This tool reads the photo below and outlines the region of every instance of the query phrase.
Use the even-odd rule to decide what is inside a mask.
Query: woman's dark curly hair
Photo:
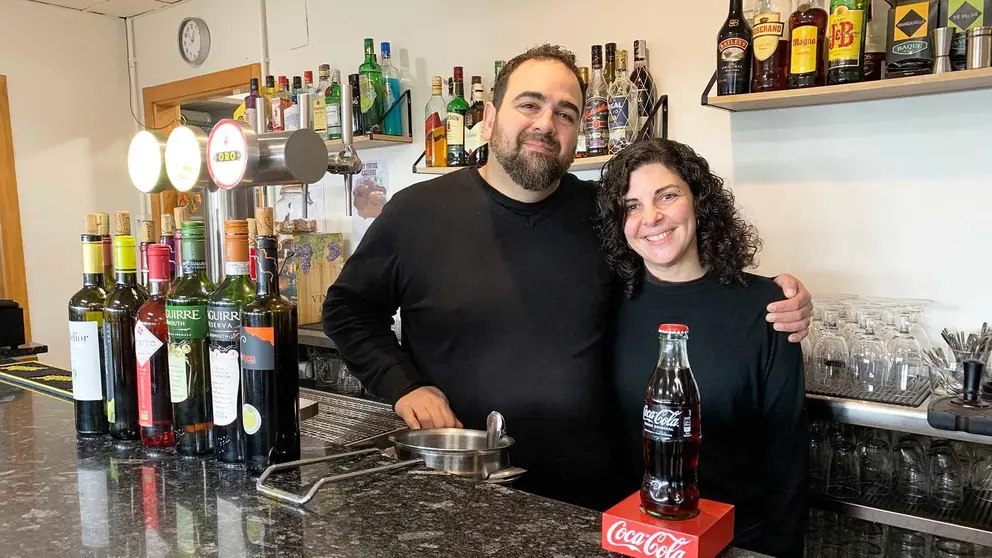
[[[651,139],[632,144],[614,157],[605,167],[598,192],[596,206],[596,225],[608,264],[621,281],[625,297],[633,298],[639,291],[645,271],[643,260],[627,243],[624,233],[624,227],[627,216],[625,198],[632,173],[643,166],[654,163],[661,164],[684,180],[689,186],[694,199],[696,223],[696,237],[701,264],[723,284],[746,283],[745,269],[754,265],[760,242],[756,229],[745,221],[736,208],[733,193],[725,188],[723,180],[712,172],[706,160],[686,145],[671,140]]]

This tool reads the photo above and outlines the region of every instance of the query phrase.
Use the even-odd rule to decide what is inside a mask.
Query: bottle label
[[[602,97],[592,97],[587,100],[586,106],[585,121],[587,140],[587,150],[600,149],[606,149],[609,135],[608,123],[609,117],[609,107],[606,99]]]
[[[180,403],[184,401],[188,398],[188,380],[187,376],[188,362],[188,356],[192,349],[189,343],[180,343],[178,344],[170,343],[168,349],[168,360],[170,391],[170,398],[173,403]]]
[[[586,135],[584,129],[579,132],[577,139],[576,154],[581,153],[583,154],[587,152],[586,139]]]
[[[465,144],[464,115],[455,112],[451,112],[447,115],[446,124],[446,135],[448,147],[457,146],[461,146]]]
[[[241,327],[241,364],[244,369],[251,370],[261,370],[270,371],[275,370],[275,356],[274,327]]]
[[[817,38],[818,30],[816,26],[802,26],[794,29],[792,33],[791,42],[791,61],[790,74],[797,75],[812,73],[817,71],[819,62],[817,43]]]
[[[361,74],[359,77],[360,101],[360,109],[362,113],[368,112],[372,107],[376,99],[376,92],[367,74]]]
[[[250,404],[244,404],[242,408],[243,427],[247,435],[253,435],[260,430],[262,423],[262,419],[261,414],[256,407]]]
[[[676,407],[654,404],[645,404],[642,413],[644,435],[651,439],[658,441],[672,441],[690,438],[692,434],[692,407]]]
[[[859,66],[862,52],[864,23],[865,14],[864,10],[852,10],[845,6],[839,5],[830,16],[828,56],[830,68],[853,67]]]
[[[313,115],[311,121],[313,124],[313,130],[319,134],[326,133],[328,123],[328,119],[326,103],[326,99],[318,94],[317,96],[313,98],[311,103]]]
[[[340,134],[341,122],[341,106],[335,103],[326,105],[327,115],[327,124],[328,130],[336,130]]]
[[[240,338],[241,314],[239,307],[221,306],[210,305],[207,310],[208,328],[209,337],[212,343],[233,343],[236,347]]]
[[[73,321],[69,323],[70,341],[70,355],[72,374],[73,399],[81,401],[98,401],[104,398],[101,376],[99,336],[99,324],[95,321],[89,321],[79,322]]]
[[[212,347],[209,352],[211,385],[214,423],[219,426],[225,426],[233,423],[237,418],[238,393],[240,382],[239,354],[236,348],[225,349]]]
[[[137,363],[137,380],[139,415],[139,426],[153,427],[153,413],[151,383],[151,358],[165,345],[142,322],[138,322],[135,329],[135,351]]]
[[[188,275],[207,270],[207,264],[206,260],[201,260],[183,259],[182,266],[183,274]]]
[[[614,130],[618,130],[621,135],[625,133],[629,123],[630,105],[629,98],[625,95],[617,95],[610,99],[609,107],[611,136]]]
[[[300,130],[300,107],[297,105],[292,105],[286,109],[284,114],[285,124],[285,130],[287,131]]]
[[[207,339],[207,305],[171,305],[166,303],[166,316],[170,342],[189,340]]]
[[[271,99],[272,131],[281,131],[284,129],[283,114],[283,109],[282,98],[278,97],[274,97]]]
[[[752,45],[755,58],[759,61],[763,61],[767,60],[773,56],[779,46],[780,40],[783,35],[785,27],[781,20],[781,14],[773,12],[759,14],[754,20]]]
[[[229,261],[225,263],[225,272],[226,276],[230,276],[239,275],[246,276],[250,274],[250,262],[233,262]]]
[[[481,146],[482,140],[482,123],[480,122],[472,126],[465,128],[465,135],[464,142],[466,153],[471,154]]]
[[[385,103],[384,110],[388,110],[397,99],[399,96],[399,80],[395,78],[386,78],[384,81],[384,92],[385,96],[384,105]],[[394,113],[390,113],[390,115],[395,114],[395,110]]]

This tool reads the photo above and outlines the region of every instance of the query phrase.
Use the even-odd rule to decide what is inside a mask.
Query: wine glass
[[[847,386],[851,379],[847,367],[849,352],[846,342],[838,330],[838,314],[829,311],[824,317],[824,330],[814,346],[812,359],[815,381],[825,386],[836,388],[842,388]]]

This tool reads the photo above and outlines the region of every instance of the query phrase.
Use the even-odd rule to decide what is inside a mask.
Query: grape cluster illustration
[[[304,244],[296,248],[295,255],[300,261],[302,270],[304,274],[309,273],[311,267],[313,250],[310,244]]]

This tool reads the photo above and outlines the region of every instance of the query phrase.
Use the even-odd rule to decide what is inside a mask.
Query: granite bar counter
[[[72,404],[0,383],[0,554],[6,558],[51,556],[152,557],[177,556],[302,556],[325,557],[362,556],[492,556],[509,557],[609,555],[600,548],[600,513],[502,487],[458,478],[423,468],[326,485],[303,510],[256,495],[253,481],[238,467],[228,467],[212,459],[180,458],[172,452],[151,452],[134,443],[113,442],[109,437],[76,441]],[[386,462],[375,456],[344,464],[320,464],[274,476],[278,487],[300,493],[321,476]],[[342,450],[315,439],[304,437],[304,457],[320,456]],[[724,556],[749,558],[761,555],[728,549]]]

